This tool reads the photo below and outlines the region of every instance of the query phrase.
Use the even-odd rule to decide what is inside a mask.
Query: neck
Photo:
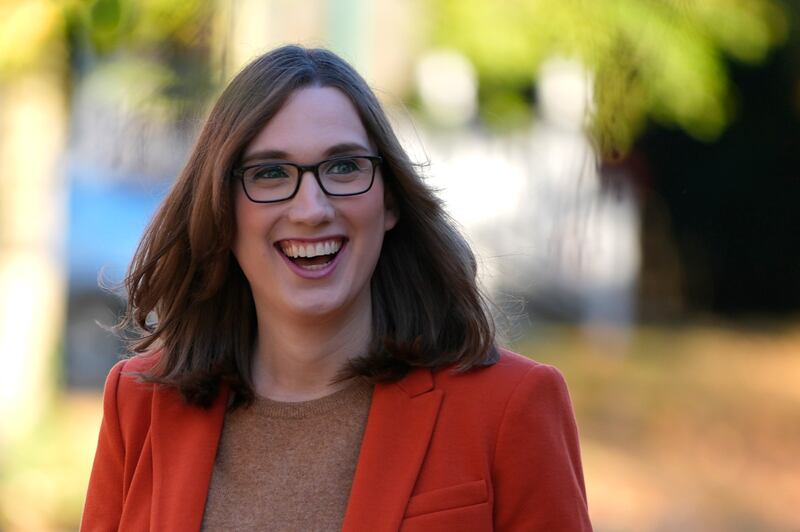
[[[353,305],[359,312],[345,312],[335,316],[287,316],[277,312],[262,312],[257,305],[258,333],[252,367],[253,384],[257,395],[280,401],[304,401],[326,396],[345,387],[347,383],[332,383],[334,379],[349,359],[366,353],[371,331],[371,308],[368,292],[366,306],[358,303]]]

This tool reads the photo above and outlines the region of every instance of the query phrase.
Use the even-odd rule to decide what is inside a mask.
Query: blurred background
[[[101,389],[106,372],[123,353],[121,341],[103,327],[118,319],[125,300],[112,287],[121,280],[144,227],[181,168],[213,98],[245,62],[277,45],[292,42],[332,48],[357,66],[383,100],[402,139],[479,253],[481,281],[493,300],[506,345],[561,369],[568,381],[579,423],[591,516],[597,531],[800,531],[800,193],[800,3],[789,0],[0,0],[0,482],[0,530],[75,530],[78,525],[101,415]]]

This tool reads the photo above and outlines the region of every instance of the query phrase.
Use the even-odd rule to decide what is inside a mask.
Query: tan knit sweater
[[[340,530],[346,508],[371,399],[373,387],[362,379],[356,379],[348,387],[323,398],[304,402],[287,403],[258,398],[251,407],[238,409],[226,415],[205,509],[202,530],[209,531],[328,531]]]

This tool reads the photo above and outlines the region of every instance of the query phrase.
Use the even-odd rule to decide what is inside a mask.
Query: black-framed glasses
[[[311,172],[326,195],[334,197],[352,196],[365,193],[370,190],[374,181],[375,169],[383,161],[379,156],[342,156],[325,160],[313,165],[300,165],[289,162],[272,162],[247,165],[233,171],[233,175],[241,180],[245,193],[250,200],[257,203],[275,203],[293,198],[299,190],[303,175],[307,172]]]

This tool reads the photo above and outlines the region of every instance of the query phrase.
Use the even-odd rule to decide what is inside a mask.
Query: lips
[[[319,239],[311,241],[307,240],[289,239],[282,240],[276,243],[278,250],[290,261],[295,265],[305,270],[310,271],[320,270],[331,264],[345,243],[345,239],[341,237],[332,237],[334,238]]]

